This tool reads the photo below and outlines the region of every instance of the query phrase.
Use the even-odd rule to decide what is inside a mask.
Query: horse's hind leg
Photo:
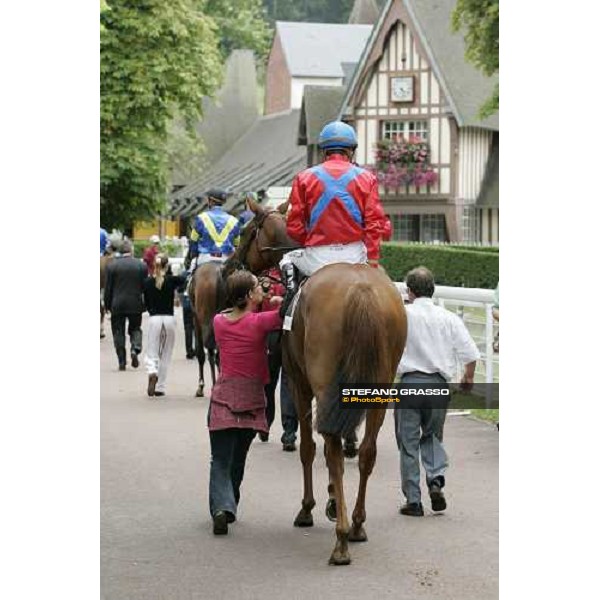
[[[337,539],[336,544],[329,560],[329,564],[338,565],[348,565],[351,561],[348,546],[349,527],[343,487],[343,477],[344,467],[341,436],[337,435],[325,434],[325,455],[330,477],[330,481],[334,489],[336,509],[336,531]]]
[[[385,416],[385,409],[369,409],[367,413],[365,429],[365,433],[359,449],[359,465],[360,475],[359,488],[355,507],[352,516],[352,526],[349,536],[349,540],[353,542],[367,541],[367,536],[363,524],[366,519],[366,514],[365,505],[367,482],[375,463],[377,451],[376,443],[377,437]]]
[[[198,387],[196,393],[196,397],[204,397],[204,369],[205,357],[201,327],[199,326],[195,314],[194,316],[194,324],[196,335],[196,353],[199,369],[199,374]]]
[[[312,467],[314,460],[316,445],[313,438],[312,421],[312,392],[306,391],[298,397],[298,391],[294,388],[294,394],[296,401],[296,408],[299,420],[300,432],[300,456],[303,468],[304,489],[304,493],[302,501],[302,507],[295,519],[294,525],[298,527],[309,527],[313,525],[312,509],[315,505],[313,490]]]
[[[205,334],[203,342],[207,352],[210,369],[212,386],[214,387],[216,380],[216,373],[215,366],[218,366],[217,347],[213,328],[211,323],[205,323],[202,329]]]

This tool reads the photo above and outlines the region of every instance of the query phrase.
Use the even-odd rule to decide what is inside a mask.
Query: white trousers
[[[329,264],[338,263],[362,264],[367,262],[367,252],[365,244],[361,241],[347,244],[337,244],[309,247],[289,252],[284,255],[280,263],[280,267],[287,263],[292,263],[304,274],[308,276],[313,274],[321,268]]]
[[[145,365],[149,375],[154,374],[158,374],[158,380],[155,389],[156,391],[165,392],[166,377],[174,346],[176,325],[175,316],[171,315],[156,315],[149,318],[147,345],[146,346]]]
[[[220,257],[214,256],[210,254],[206,253],[200,253],[195,259],[195,265],[196,267],[209,262],[224,262],[232,255],[224,255]]]

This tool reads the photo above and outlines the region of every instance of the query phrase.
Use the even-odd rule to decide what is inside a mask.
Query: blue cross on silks
[[[355,222],[361,226],[363,225],[363,216],[355,200],[350,194],[347,189],[348,185],[359,175],[365,170],[353,165],[347,172],[337,179],[330,175],[321,164],[311,169],[311,173],[313,174],[323,183],[324,191],[315,204],[310,214],[309,226],[309,230],[313,228],[318,220],[334,198],[336,197],[340,199],[352,217]]]

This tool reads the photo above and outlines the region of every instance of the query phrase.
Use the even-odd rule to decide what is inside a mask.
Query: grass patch
[[[497,423],[499,420],[499,409],[471,409],[470,411],[472,415],[480,419],[490,422]]]

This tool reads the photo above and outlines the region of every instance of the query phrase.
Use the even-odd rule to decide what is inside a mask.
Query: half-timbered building
[[[498,115],[481,120],[478,109],[492,92],[496,79],[486,77],[464,60],[465,48],[463,34],[451,32],[451,15],[456,0],[387,0],[374,27],[345,93],[338,117],[354,125],[358,136],[357,160],[359,164],[377,166],[377,148],[381,141],[417,138],[428,145],[428,169],[435,174],[426,184],[403,182],[399,185],[381,185],[380,194],[386,211],[392,219],[395,239],[410,241],[459,241],[468,240],[498,243]]]

